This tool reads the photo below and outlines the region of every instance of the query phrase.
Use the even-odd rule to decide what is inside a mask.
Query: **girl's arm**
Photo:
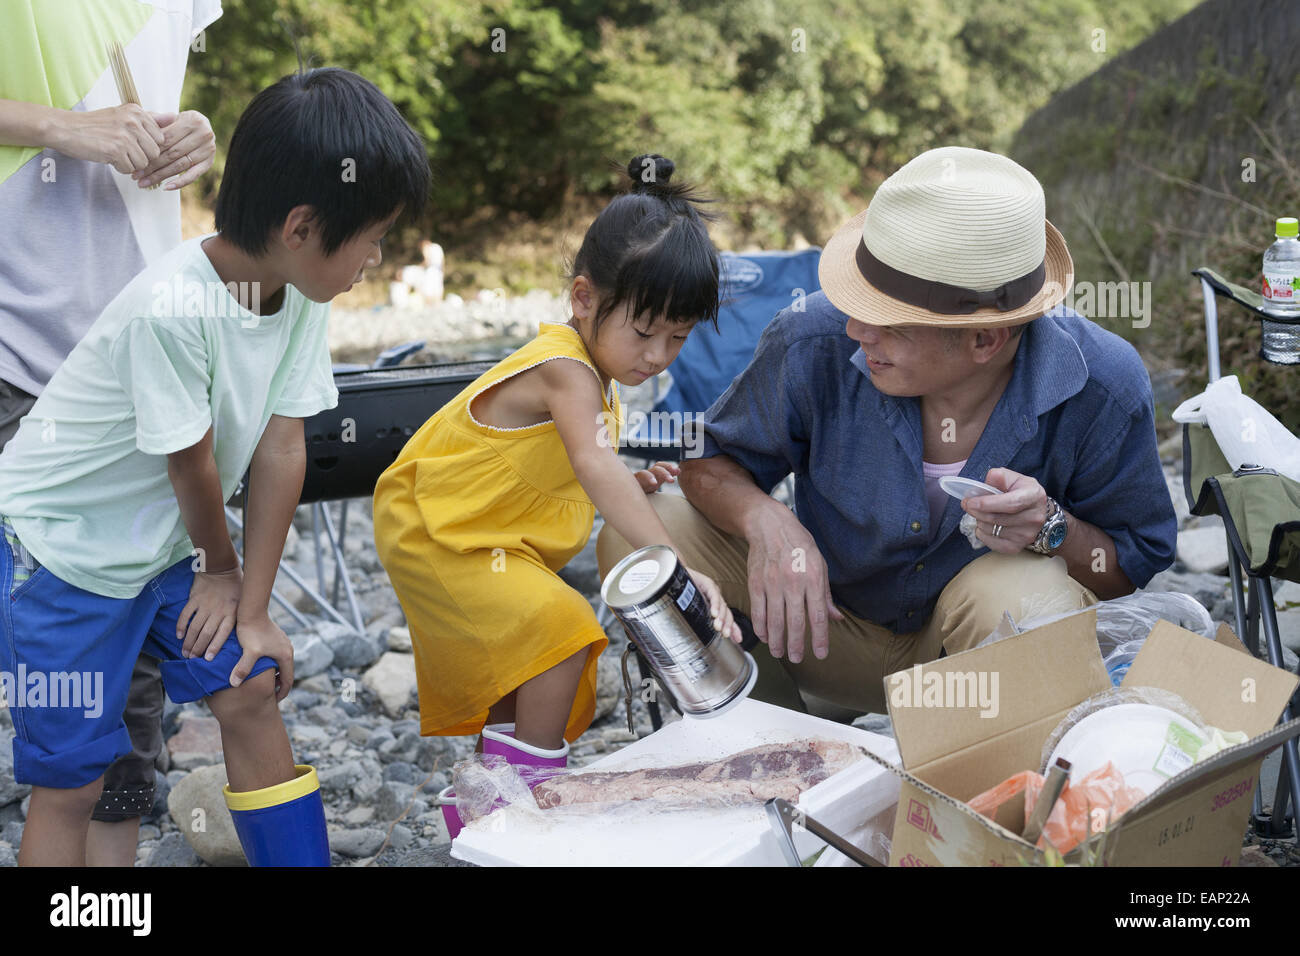
[[[553,360],[539,366],[549,412],[555,422],[576,476],[605,520],[635,549],[656,544],[673,547],[667,532],[639,482],[620,460],[604,426],[604,411],[600,384],[589,368],[576,361]],[[704,575],[688,568],[691,575],[708,597],[718,630],[739,642],[741,635],[715,583]]]

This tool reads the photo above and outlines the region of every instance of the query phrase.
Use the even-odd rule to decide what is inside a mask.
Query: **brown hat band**
[[[1017,309],[1031,301],[1042,288],[1046,277],[1045,260],[1028,274],[1009,281],[992,290],[978,291],[917,277],[891,267],[874,256],[867,247],[864,240],[859,240],[856,252],[857,267],[864,278],[879,291],[902,302],[939,314],[960,314],[971,313],[982,307],[995,307],[1002,312]]]

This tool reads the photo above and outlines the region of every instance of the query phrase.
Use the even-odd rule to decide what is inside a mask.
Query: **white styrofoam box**
[[[646,813],[643,818],[625,811],[602,818],[599,812],[580,819],[570,816],[547,820],[546,813],[532,808],[505,807],[465,827],[452,846],[452,857],[479,865],[665,866],[786,865],[762,804],[753,807]],[[837,739],[855,743],[896,764],[900,761],[894,740],[846,725],[747,699],[717,718],[680,720],[578,771],[620,771],[722,759],[752,747],[813,737]],[[898,802],[898,777],[865,758],[803,793],[797,805],[809,816],[838,833],[850,833]],[[822,846],[820,839],[801,829],[795,829],[796,850],[805,858]]]

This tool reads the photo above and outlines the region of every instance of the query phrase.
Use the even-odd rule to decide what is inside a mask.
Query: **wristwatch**
[[[1034,542],[1027,546],[1028,550],[1043,554],[1050,554],[1060,547],[1066,538],[1067,530],[1066,513],[1052,498],[1047,497],[1047,516],[1039,533]]]

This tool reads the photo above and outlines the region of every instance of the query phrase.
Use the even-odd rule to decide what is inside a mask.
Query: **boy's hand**
[[[195,572],[189,599],[179,616],[177,626],[177,638],[183,642],[182,656],[186,658],[202,656],[211,661],[221,648],[235,625],[242,586],[242,570],[237,566],[224,572]]]
[[[241,617],[237,624],[237,636],[244,653],[232,671],[230,681],[232,687],[237,687],[247,678],[253,666],[260,657],[268,657],[276,661],[279,670],[276,695],[277,701],[283,701],[292,687],[294,675],[294,652],[292,644],[280,627],[270,620],[266,611]]]
[[[713,626],[718,633],[739,644],[744,639],[738,625],[734,621],[731,611],[715,582],[707,576],[688,567],[686,571],[707,600],[710,608]]]
[[[656,463],[649,469],[634,472],[634,475],[643,491],[647,494],[655,493],[664,483],[675,482],[681,470],[679,464],[675,462],[662,461]]]

